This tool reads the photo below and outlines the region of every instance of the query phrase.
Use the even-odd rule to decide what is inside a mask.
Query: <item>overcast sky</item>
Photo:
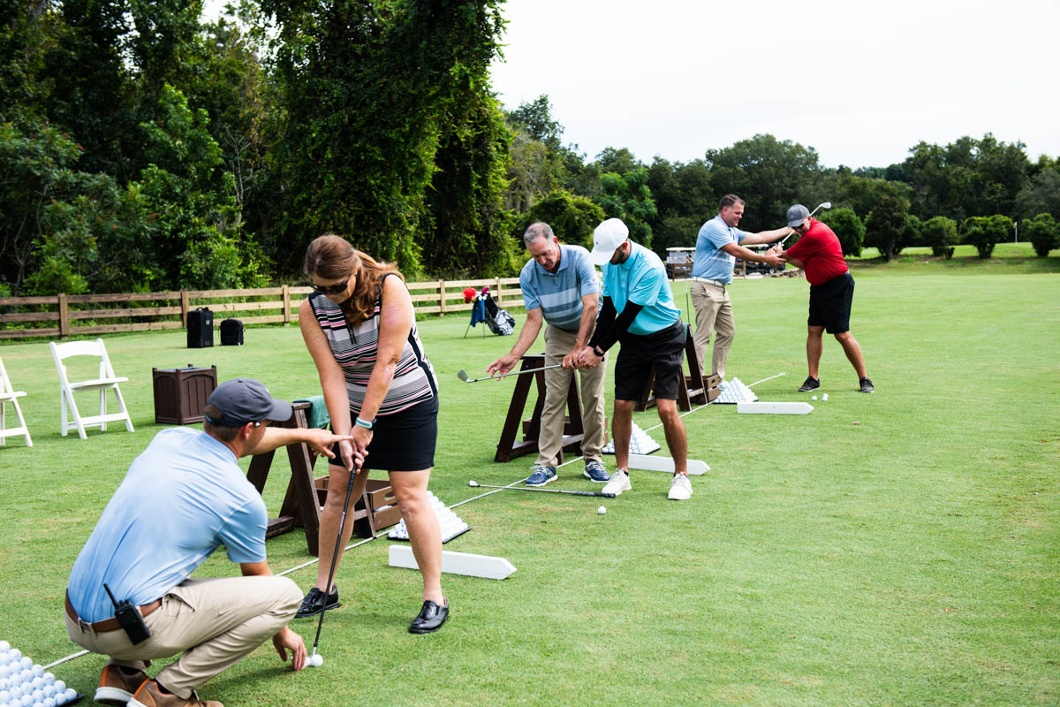
[[[561,139],[592,159],[605,147],[625,147],[646,164],[658,155],[672,162],[687,162],[761,133],[816,149],[823,167],[882,167],[903,161],[919,141],[946,146],[965,135],[979,140],[988,132],[1005,143],[1023,142],[1032,162],[1042,153],[1060,159],[1060,0],[893,0],[865,3],[854,0],[748,0],[726,4],[702,0],[507,0],[501,11],[509,22],[503,39],[505,60],[492,68],[492,86],[509,110],[547,93],[556,119],[565,129]]]

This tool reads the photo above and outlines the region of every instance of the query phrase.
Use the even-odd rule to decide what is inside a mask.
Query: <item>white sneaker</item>
[[[625,491],[631,490],[631,483],[627,471],[620,469],[613,474],[608,482],[600,492],[607,494],[612,494],[616,497]]]
[[[670,489],[667,496],[668,500],[688,500],[692,496],[693,490],[688,475],[683,473],[678,473],[674,475]]]

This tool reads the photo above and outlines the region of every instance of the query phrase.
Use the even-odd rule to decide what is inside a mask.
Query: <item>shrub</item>
[[[863,247],[866,229],[862,221],[852,209],[842,208],[823,214],[820,220],[828,225],[836,234],[841,244],[844,255],[859,257]]]
[[[1026,235],[1032,244],[1036,254],[1040,257],[1047,257],[1050,251],[1060,247],[1060,226],[1050,213],[1042,213],[1031,219],[1023,221]]]
[[[962,225],[963,241],[974,246],[977,250],[979,259],[989,259],[997,243],[1003,241],[1014,228],[1012,220],[1006,216],[995,215],[987,217],[972,217],[965,220]]]
[[[943,216],[935,216],[923,224],[922,235],[924,244],[930,247],[934,256],[950,259],[954,252],[954,248],[959,242],[957,223],[953,220]]]

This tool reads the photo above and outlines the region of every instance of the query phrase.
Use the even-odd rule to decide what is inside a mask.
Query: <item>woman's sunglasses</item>
[[[326,286],[311,284],[312,289],[316,292],[323,295],[332,295],[339,294],[345,291],[349,282],[350,278],[348,278],[337,285]]]

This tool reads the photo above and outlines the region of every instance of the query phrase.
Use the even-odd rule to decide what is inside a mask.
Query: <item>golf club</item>
[[[812,217],[819,209],[823,208],[827,210],[831,209],[832,203],[826,201],[818,205],[814,210],[810,212],[809,217]],[[787,235],[780,241],[778,245],[782,245],[789,237],[795,233],[794,229],[792,232]]]
[[[327,603],[327,596],[331,590],[340,547],[342,546],[342,538],[356,472],[360,467],[359,463],[356,470],[350,474],[348,481],[334,549],[325,590],[325,608]],[[321,610],[321,612],[311,654],[307,660],[307,666],[314,667],[320,667],[323,663],[323,657],[317,654],[318,645],[326,608]]]
[[[471,487],[476,487],[509,490],[552,493],[582,496],[599,497],[614,498],[615,494],[611,493],[554,489],[534,488],[491,485],[485,484],[480,484],[475,481],[471,480],[467,483]]]
[[[457,377],[462,381],[466,383],[472,383],[487,380],[498,380],[502,378],[536,372],[561,367],[563,364],[553,364],[547,366],[522,370],[515,372],[511,372],[500,375],[473,379],[469,379],[467,372],[463,369],[458,370]]]

